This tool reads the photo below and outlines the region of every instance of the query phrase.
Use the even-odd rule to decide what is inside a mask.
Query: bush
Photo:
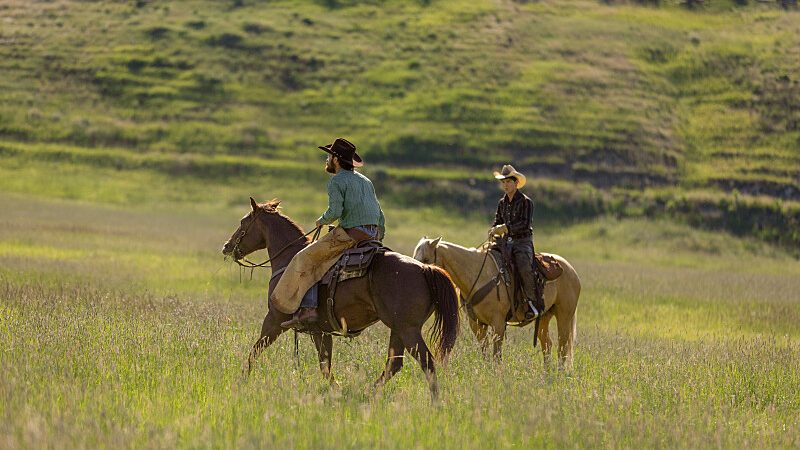
[[[222,47],[232,49],[240,48],[244,42],[244,38],[238,34],[232,33],[225,33],[215,36],[210,37],[206,41],[209,45]]]

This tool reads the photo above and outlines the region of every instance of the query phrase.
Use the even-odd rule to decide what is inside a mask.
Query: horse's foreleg
[[[484,356],[486,355],[488,346],[488,326],[473,319],[469,317],[469,325],[478,342],[480,346],[481,351]]]
[[[319,364],[323,377],[333,383],[334,379],[331,371],[332,357],[332,336],[329,334],[316,333],[318,334],[312,334],[312,338],[318,353]]]
[[[247,366],[243,374],[246,378],[250,373],[256,360],[263,350],[274,342],[277,337],[285,331],[280,325],[281,320],[277,315],[269,314],[268,312],[262,324],[261,335],[253,346],[248,355]]]
[[[383,385],[391,379],[403,366],[404,350],[403,341],[397,332],[392,331],[390,337],[387,361],[383,372],[375,383],[378,387]]]
[[[541,344],[541,348],[543,356],[543,362],[545,369],[549,369],[551,360],[552,342],[549,335],[549,324],[553,314],[547,313],[540,319],[540,324],[538,338]]]
[[[492,335],[493,345],[493,354],[494,358],[498,361],[502,359],[502,347],[506,330],[505,315],[501,316],[503,317],[496,319],[492,325],[493,337]]]
[[[434,359],[432,354],[426,344],[424,340],[420,329],[409,329],[401,333],[402,341],[405,348],[420,364],[421,368],[426,376],[433,400],[436,401],[438,398],[438,384],[435,372]]]

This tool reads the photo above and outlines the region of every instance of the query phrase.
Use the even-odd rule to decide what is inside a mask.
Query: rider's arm
[[[493,223],[492,225],[495,226],[504,223],[504,219],[502,213],[501,214],[502,208],[502,198],[501,200],[498,204],[494,222]]]
[[[507,223],[510,234],[514,235],[521,234],[530,230],[533,211],[533,203],[531,199],[525,197],[524,201],[516,205],[517,210],[513,211],[511,215],[512,216],[511,223]]]
[[[381,208],[380,213],[379,220],[377,225],[378,225],[380,231],[381,241],[385,236],[385,217],[383,212]]]
[[[327,209],[318,220],[318,224],[325,225],[330,224],[339,219],[343,211],[344,198],[342,188],[334,177],[329,180],[327,187],[329,199],[329,203]]]

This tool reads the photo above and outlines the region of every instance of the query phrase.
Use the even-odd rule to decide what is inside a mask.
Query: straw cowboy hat
[[[518,182],[517,187],[518,189],[523,187],[526,183],[526,177],[521,173],[515,170],[513,166],[509,165],[504,165],[500,172],[493,172],[494,176],[497,180],[501,180],[512,177],[516,178]]]
[[[333,143],[325,146],[319,146],[318,148],[326,152],[335,156],[340,160],[348,162],[355,167],[359,167],[363,166],[363,160],[356,152],[356,146],[344,138],[337,138]]]

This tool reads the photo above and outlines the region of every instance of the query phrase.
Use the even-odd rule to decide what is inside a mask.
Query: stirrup
[[[302,324],[302,322],[296,317],[292,317],[292,318],[288,320],[281,323],[280,326],[285,329],[295,329],[299,328]]]
[[[306,314],[311,317],[303,317],[305,311],[302,310],[307,309],[316,310],[316,308],[312,308],[301,308],[296,312],[295,312],[290,320],[281,323],[281,328],[291,329],[289,328],[300,329],[305,328],[307,325],[315,323],[319,321],[318,312],[314,311],[313,313]]]
[[[526,314],[526,318],[531,319],[535,319],[539,317],[541,313],[534,305],[532,301],[533,300],[528,299],[527,303],[530,309],[529,310]],[[528,314],[533,314],[529,317]]]

